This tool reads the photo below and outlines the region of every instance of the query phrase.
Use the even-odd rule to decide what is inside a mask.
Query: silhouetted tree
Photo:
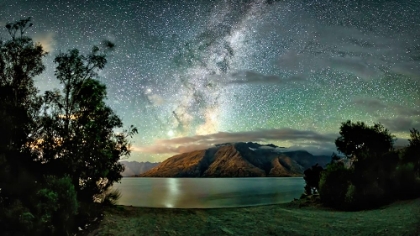
[[[340,128],[339,137],[335,141],[336,146],[338,151],[342,153],[349,158],[354,158],[358,160],[367,154],[367,156],[379,156],[392,150],[393,148],[394,136],[389,133],[389,131],[380,124],[375,124],[371,127],[367,126],[364,122],[359,122],[353,123],[349,120],[342,123]]]
[[[25,36],[26,30],[33,25],[29,18],[5,25],[11,38],[11,39],[4,42],[0,40],[0,115],[2,119],[0,126],[0,148],[4,149],[11,148],[19,149],[23,147],[28,143],[29,135],[35,125],[34,119],[39,108],[40,104],[40,99],[36,98],[37,90],[34,86],[33,77],[40,75],[45,68],[41,60],[46,54],[41,45],[33,42],[31,38]]]
[[[38,97],[33,78],[45,70],[41,60],[46,54],[41,47],[24,34],[32,25],[29,18],[5,25],[11,39],[7,41],[0,41],[0,231],[7,235],[64,235],[69,233],[73,216],[78,212],[78,219],[89,215],[79,212],[85,209],[95,209],[93,202],[94,198],[103,194],[113,183],[121,178],[122,165],[118,163],[120,157],[130,154],[128,137],[136,133],[137,129],[131,126],[128,130],[122,130],[122,120],[105,104],[106,94],[106,87],[95,79],[98,70],[103,69],[106,63],[106,53],[115,46],[107,40],[102,43],[103,48],[95,47],[86,57],[75,50],[59,54],[55,60],[57,66],[55,74],[64,87],[63,92],[57,90],[47,91],[43,97]],[[113,203],[120,196],[116,193],[108,193],[103,202]]]
[[[138,131],[133,126],[117,134],[115,129],[121,129],[122,123],[119,117],[105,104],[106,94],[106,86],[93,78],[97,77],[97,71],[103,69],[106,63],[106,54],[96,45],[88,56],[80,55],[78,50],[71,50],[66,53],[62,53],[55,58],[57,65],[55,74],[64,88],[62,94],[58,90],[52,91],[47,91],[44,96],[45,102],[43,119],[44,127],[40,135],[43,141],[40,155],[45,162],[59,171],[62,170],[70,176],[78,194],[79,201],[93,201],[96,196],[103,193],[116,181],[120,180],[123,167],[118,161],[121,157],[130,153],[127,137],[131,136]]]
[[[0,227],[5,233],[10,229],[19,229],[23,234],[30,232],[30,226],[33,222],[31,216],[31,195],[36,192],[37,185],[36,181],[39,177],[39,163],[34,162],[34,156],[31,149],[31,145],[35,140],[33,134],[37,126],[37,115],[42,100],[36,96],[37,90],[34,86],[33,78],[41,73],[45,69],[41,59],[46,55],[41,46],[25,35],[27,29],[31,27],[30,18],[11,23],[5,25],[11,39],[4,41],[0,41]]]
[[[414,128],[410,130],[410,135],[409,144],[401,153],[401,160],[397,167],[394,175],[393,176],[394,186],[394,190],[399,198],[407,198],[420,197],[420,134],[418,130]]]
[[[306,183],[305,189],[305,193],[308,195],[310,195],[318,192],[319,190],[319,183],[321,175],[321,173],[323,170],[323,168],[317,164],[313,166],[304,171],[304,179]]]
[[[406,149],[405,154],[404,152],[403,162],[407,163],[410,162],[413,164],[414,171],[417,173],[418,177],[420,177],[420,132],[416,129],[414,128],[410,130],[410,134],[409,145]]]
[[[333,162],[328,164],[326,168],[322,173],[319,183],[319,191],[321,202],[326,205],[338,208],[345,208],[345,199],[348,188],[350,184],[351,176],[351,170],[347,169],[342,162]]]
[[[31,158],[28,154],[28,145],[31,139],[30,133],[34,130],[37,109],[39,108],[40,101],[36,96],[37,90],[34,86],[33,81],[33,77],[40,74],[44,69],[42,59],[46,54],[40,45],[34,43],[31,38],[25,36],[26,30],[31,27],[30,18],[7,24],[6,28],[11,39],[7,41],[0,41],[0,135],[0,168],[3,172],[0,175],[0,186],[3,194],[8,190],[3,186],[4,177],[11,173],[17,173],[16,168],[24,163],[33,160],[22,160],[25,158]]]
[[[340,128],[340,135],[335,142],[338,150],[345,155],[350,160],[350,164],[347,169],[342,162],[337,161],[330,164],[322,174],[320,184],[320,191],[321,199],[325,204],[341,208],[360,209],[372,207],[391,201],[394,189],[392,176],[399,161],[398,153],[393,150],[393,135],[380,124],[376,124],[369,126],[362,122],[351,123],[351,121],[343,122]]]

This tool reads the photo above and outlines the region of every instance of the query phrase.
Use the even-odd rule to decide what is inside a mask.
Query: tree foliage
[[[70,178],[67,176],[60,178],[53,176],[46,176],[44,185],[36,194],[36,212],[39,217],[38,220],[38,230],[41,234],[44,233],[58,235],[66,235],[71,229],[72,216],[75,216],[78,210],[78,205],[76,192]]]
[[[123,167],[118,161],[121,157],[130,154],[130,144],[128,139],[138,131],[133,125],[124,131],[122,121],[106,103],[106,86],[97,80],[99,71],[103,69],[107,63],[106,56],[114,47],[113,43],[106,41],[102,42],[102,47],[94,46],[89,54],[82,56],[76,48],[57,55],[54,61],[57,65],[55,75],[63,87],[63,91],[55,90],[45,92],[44,96],[37,96],[38,91],[34,85],[33,78],[41,74],[45,69],[42,60],[46,53],[40,44],[33,42],[31,38],[26,36],[26,31],[33,26],[30,18],[5,25],[11,40],[0,41],[0,202],[0,227],[5,234],[22,234],[47,235],[68,234],[75,214],[84,215],[74,219],[85,218],[82,206],[91,210],[96,196],[107,196],[108,200],[99,202],[115,202],[119,195],[115,193],[109,194],[108,189],[116,181],[120,180]]]
[[[31,38],[25,35],[27,29],[33,25],[30,22],[30,18],[5,25],[8,31],[11,39],[7,41],[0,41],[0,117],[2,121],[0,125],[0,147],[4,150],[9,148],[20,149],[28,142],[29,135],[35,126],[35,115],[40,104],[40,100],[36,96],[38,90],[34,86],[33,77],[42,73],[45,68],[41,60],[46,54],[41,45],[33,42]]]
[[[119,117],[105,104],[106,94],[106,86],[95,79],[99,70],[104,68],[106,61],[106,56],[96,45],[88,56],[80,55],[78,50],[71,50],[66,53],[62,53],[55,58],[57,65],[55,74],[63,86],[63,91],[47,91],[44,97],[45,105],[42,120],[45,125],[40,137],[45,141],[41,147],[43,161],[66,169],[64,173],[69,173],[78,193],[79,200],[90,201],[94,200],[95,195],[101,194],[109,188],[113,183],[121,178],[120,172],[123,171],[123,166],[117,161],[123,156],[130,154],[128,138],[138,131],[133,127],[116,134],[114,129],[121,129],[123,124]]]
[[[406,149],[403,158],[403,162],[406,163],[412,163],[413,165],[413,170],[418,173],[417,174],[420,178],[420,133],[416,128],[415,130],[414,128],[410,130],[410,134],[409,145]]]
[[[363,122],[359,122],[353,123],[349,120],[342,123],[340,128],[339,137],[335,141],[336,146],[338,151],[342,153],[349,158],[356,158],[360,159],[364,154],[368,154],[370,156],[374,155],[379,156],[392,150],[393,148],[394,136],[390,134],[388,130],[384,126],[380,124],[375,124],[372,126],[368,126]]]
[[[385,128],[379,124],[368,126],[362,122],[351,123],[351,121],[343,122],[340,128],[340,137],[337,138],[336,143],[337,148],[341,153],[346,154],[347,160],[335,160],[321,173],[320,188],[320,197],[324,204],[338,208],[355,210],[375,207],[392,201],[399,198],[416,197],[420,196],[420,177],[415,166],[418,161],[418,145],[420,144],[419,133],[415,129],[411,130],[411,137],[409,146],[401,154],[393,149],[393,135]],[[348,163],[346,167],[343,163]]]
[[[319,184],[319,191],[321,200],[325,205],[334,207],[339,208],[344,208],[344,201],[346,196],[347,190],[350,184],[351,176],[351,170],[347,169],[342,162],[333,162],[328,164],[326,168],[322,173]]]
[[[305,192],[307,195],[311,195],[315,193],[319,192],[319,185],[321,174],[321,173],[323,170],[323,168],[317,164],[313,166],[304,171],[304,179],[306,183],[305,190]]]

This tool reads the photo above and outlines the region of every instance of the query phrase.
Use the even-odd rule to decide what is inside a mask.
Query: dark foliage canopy
[[[81,55],[77,49],[70,50],[66,53],[60,53],[54,60],[57,65],[55,75],[63,86],[62,93],[58,90],[48,91],[42,96],[37,95],[38,91],[34,85],[33,78],[44,71],[43,58],[46,54],[41,45],[33,42],[31,38],[26,36],[26,31],[33,26],[30,18],[5,25],[10,37],[8,41],[0,41],[0,196],[0,230],[7,235],[65,235],[74,229],[72,222],[87,218],[84,209],[90,209],[94,201],[103,201],[110,186],[115,182],[120,180],[123,167],[119,162],[120,158],[130,154],[130,145],[128,138],[138,132],[132,125],[124,131],[122,121],[106,103],[106,86],[97,80],[98,72],[106,66],[106,54],[113,49],[114,44],[107,41],[102,42],[102,47],[94,46],[88,55]]]
[[[393,148],[394,138],[384,126],[380,124],[375,124],[372,126],[368,126],[363,122],[359,122],[353,123],[349,120],[342,123],[339,134],[341,135],[335,140],[335,143],[338,151],[344,154],[349,158],[353,157],[360,158],[364,154],[379,156],[392,150]]]

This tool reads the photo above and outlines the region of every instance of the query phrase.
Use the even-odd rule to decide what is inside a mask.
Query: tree
[[[364,122],[359,122],[353,123],[349,120],[342,123],[340,128],[339,137],[335,141],[336,146],[338,151],[344,154],[348,158],[354,158],[359,159],[366,154],[370,156],[379,156],[392,150],[394,141],[394,136],[389,133],[389,131],[380,124],[375,124],[371,127],[367,126]]]
[[[6,24],[6,28],[11,39],[7,41],[0,41],[0,135],[0,199],[11,199],[5,195],[13,195],[18,194],[23,190],[18,190],[16,182],[20,180],[23,175],[31,175],[35,167],[33,167],[33,156],[30,149],[29,144],[34,140],[32,134],[36,127],[36,115],[40,106],[40,100],[37,96],[37,90],[34,85],[33,77],[39,75],[45,68],[42,62],[42,58],[47,54],[43,50],[41,45],[33,42],[32,39],[25,35],[26,30],[32,26],[30,17],[13,23]]]
[[[406,149],[404,155],[403,160],[406,164],[407,163],[411,162],[413,164],[413,168],[416,173],[417,173],[418,177],[420,177],[420,132],[416,129],[414,128],[410,130],[410,134],[409,145]]]
[[[313,195],[311,194],[315,193],[319,192],[319,183],[321,175],[321,173],[323,170],[323,168],[317,164],[313,166],[304,171],[304,179],[306,183],[305,189],[305,193],[308,195]]]
[[[351,170],[347,169],[342,162],[333,162],[328,164],[325,170],[322,172],[319,184],[319,191],[321,202],[326,205],[338,208],[345,208],[345,199],[348,187],[349,187],[351,178]]]
[[[122,130],[122,120],[105,104],[106,94],[106,87],[96,79],[98,71],[104,68],[106,61],[106,54],[115,46],[109,42],[103,42],[103,48],[93,47],[92,52],[85,56],[79,54],[78,50],[72,50],[58,55],[55,60],[57,66],[55,74],[64,88],[61,94],[60,90],[48,91],[41,97],[37,96],[38,91],[34,85],[33,77],[41,74],[44,69],[42,59],[46,54],[41,47],[24,34],[32,25],[29,18],[5,25],[11,39],[4,42],[0,40],[0,195],[0,227],[5,234],[33,234],[37,235],[54,234],[65,234],[72,229],[71,221],[74,215],[78,214],[77,221],[85,217],[83,209],[95,209],[93,202],[96,196],[101,196],[113,183],[121,178],[122,165],[117,162],[122,156],[130,154],[128,138],[138,132],[132,125],[126,130]],[[107,196],[106,202],[112,202],[119,196],[115,192]]]
[[[37,191],[36,196],[37,203],[36,204],[35,211],[37,214],[37,219],[38,223],[36,229],[32,230],[32,232],[38,231],[39,235],[68,235],[72,225],[72,217],[77,214],[78,204],[75,190],[70,178],[67,175],[59,179],[54,176],[45,176],[45,183],[43,187]]]
[[[94,198],[103,193],[116,181],[120,180],[123,167],[118,161],[122,156],[130,155],[129,144],[127,138],[137,133],[137,129],[132,126],[128,129],[116,134],[116,129],[122,129],[122,120],[105,104],[106,94],[106,86],[95,79],[99,70],[103,69],[106,63],[106,51],[95,46],[87,56],[82,55],[75,49],[58,55],[55,60],[57,64],[55,74],[64,88],[62,94],[58,90],[46,92],[44,98],[45,102],[43,120],[44,128],[39,136],[43,141],[40,155],[47,166],[52,166],[60,172],[69,174],[78,194],[78,200],[92,202]]]
[[[0,140],[0,148],[4,149],[11,148],[20,149],[25,147],[28,142],[29,134],[35,127],[35,117],[40,105],[40,100],[36,96],[38,91],[34,86],[33,76],[34,77],[42,73],[45,68],[42,62],[42,58],[47,54],[43,49],[41,45],[33,42],[31,38],[25,36],[26,30],[32,26],[31,19],[27,18],[16,22],[7,24],[6,27],[11,39],[5,42],[0,41],[0,115],[2,119],[0,126],[0,133],[2,133]]]
[[[0,40],[0,163],[0,229],[16,229],[29,230],[30,222],[33,216],[31,212],[31,195],[35,193],[37,186],[37,180],[39,176],[39,163],[34,162],[34,157],[30,145],[35,140],[33,134],[37,126],[37,114],[42,101],[37,95],[38,90],[35,88],[33,78],[41,73],[45,68],[41,60],[46,54],[41,45],[33,42],[31,38],[26,36],[26,31],[32,26],[31,19],[27,18],[5,25],[11,39],[4,41]]]
[[[392,177],[398,162],[398,154],[393,149],[393,135],[385,128],[380,124],[376,124],[369,126],[362,122],[351,123],[351,121],[343,122],[340,128],[340,135],[335,142],[338,151],[342,153],[349,159],[351,159],[351,164],[347,169],[343,164],[338,162],[330,164],[322,174],[320,182],[320,192],[321,200],[326,204],[336,207],[348,207],[352,209],[361,209],[376,206],[388,202],[392,200],[393,182]]]

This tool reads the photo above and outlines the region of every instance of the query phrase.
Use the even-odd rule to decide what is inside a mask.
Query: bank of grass
[[[335,211],[318,205],[316,201],[298,200],[291,203],[263,206],[215,209],[174,209],[144,208],[124,206],[116,206],[107,208],[101,222],[88,235],[92,236],[97,235],[342,235],[420,235],[420,199],[400,201],[378,209],[354,212]]]

